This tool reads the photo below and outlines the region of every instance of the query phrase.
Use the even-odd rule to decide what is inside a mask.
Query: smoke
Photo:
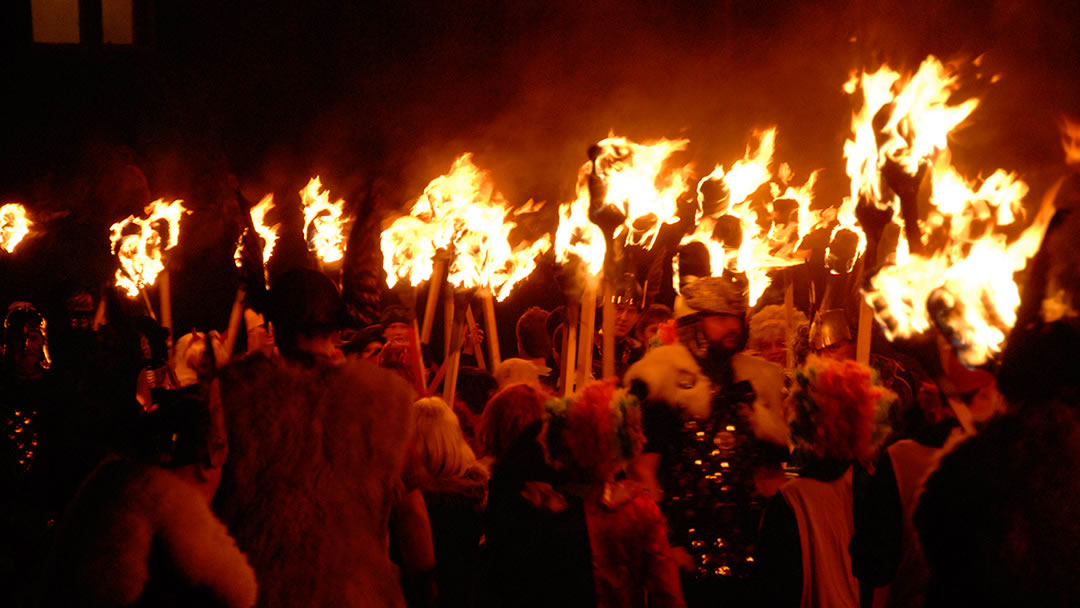
[[[151,43],[129,53],[18,53],[2,68],[8,81],[23,83],[7,121],[14,135],[3,143],[14,160],[0,169],[0,191],[18,194],[33,208],[33,192],[49,192],[49,206],[101,217],[122,198],[96,188],[102,163],[70,163],[103,146],[121,149],[144,174],[152,197],[183,198],[196,208],[220,211],[183,244],[186,267],[205,284],[200,264],[225,272],[237,224],[231,195],[238,184],[252,201],[272,191],[289,230],[282,251],[300,251],[296,192],[316,173],[365,220],[399,213],[462,152],[474,152],[476,164],[491,171],[497,187],[511,202],[570,200],[587,147],[613,130],[634,139],[689,137],[691,147],[675,161],[696,163],[700,174],[740,158],[753,130],[778,125],[777,160],[790,163],[799,182],[815,169],[824,168],[817,190],[818,204],[837,204],[847,189],[841,152],[852,109],[840,87],[853,69],[885,62],[912,71],[928,53],[949,60],[982,58],[974,86],[962,92],[984,100],[952,146],[958,164],[972,175],[1001,167],[1027,174],[1061,162],[1055,116],[1080,100],[1072,70],[1080,61],[1080,22],[1066,3],[1000,0],[975,7],[960,0],[879,3],[868,0],[828,0],[817,3],[709,1],[654,3],[633,0],[427,3],[410,1],[297,3],[290,0],[224,3],[213,0],[155,2]]]

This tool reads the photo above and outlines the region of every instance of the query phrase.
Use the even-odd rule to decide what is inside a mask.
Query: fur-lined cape
[[[234,608],[248,608],[256,602],[255,574],[224,526],[211,511],[205,499],[192,484],[166,469],[115,459],[104,461],[86,481],[59,527],[44,594],[43,606],[213,605]]]
[[[397,573],[386,552],[387,528],[393,494],[400,482],[411,421],[412,390],[394,374],[363,361],[305,368],[276,359],[256,357],[241,361],[224,370],[221,382],[223,407],[226,414],[230,451],[216,503],[242,549],[249,555],[260,582],[260,607],[316,606],[403,606]]]
[[[688,349],[678,343],[653,349],[629,369],[624,379],[625,384],[632,387],[636,381],[645,387],[644,395],[637,395],[649,400],[666,402],[683,409],[696,418],[707,418],[712,410],[713,387]],[[742,353],[736,353],[731,360],[736,381],[748,380],[753,387],[756,397],[749,417],[756,436],[760,439],[786,447],[789,436],[782,395],[783,383],[782,370],[773,363]]]

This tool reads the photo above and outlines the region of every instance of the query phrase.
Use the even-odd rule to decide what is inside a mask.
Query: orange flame
[[[0,207],[0,247],[9,253],[13,253],[15,249],[29,232],[33,223],[29,218],[25,207],[18,203],[9,203]]]
[[[601,271],[607,249],[602,230],[590,221],[589,212],[590,205],[589,176],[594,173],[606,187],[604,203],[624,219],[612,235],[617,243],[651,249],[662,225],[678,221],[678,197],[688,190],[691,165],[664,172],[664,166],[672,154],[685,149],[690,141],[661,139],[641,144],[613,134],[598,143],[594,160],[586,162],[579,171],[575,201],[560,205],[560,221],[556,234],[555,245],[557,262],[564,264],[575,258],[584,262],[588,274],[595,276]]]
[[[773,127],[760,133],[756,150],[752,151],[749,145],[744,156],[727,171],[720,165],[698,183],[698,222],[694,232],[683,238],[682,243],[701,242],[709,249],[713,275],[725,270],[745,274],[749,284],[749,303],[753,307],[771,283],[769,271],[799,264],[804,261],[796,252],[805,236],[821,221],[820,215],[810,211],[818,171],[812,172],[802,186],[788,185],[793,176],[788,164],[781,165],[775,177],[772,168],[777,130]],[[705,210],[706,202],[703,187],[709,181],[720,182],[727,188],[727,203],[709,214]],[[779,200],[789,200],[795,203],[795,218],[793,222],[777,221],[776,205]],[[753,208],[751,196],[770,180],[769,198],[763,207]]]
[[[627,245],[651,248],[662,224],[677,222],[677,201],[679,196],[687,190],[691,166],[687,165],[664,176],[662,171],[665,163],[672,154],[685,149],[690,140],[660,140],[639,144],[622,137],[610,136],[597,144],[600,151],[591,163],[593,170],[606,186],[605,204],[611,206],[627,219],[614,237]],[[587,180],[579,179],[578,190],[580,195],[583,189],[587,195]]]
[[[274,207],[273,200],[273,194],[267,194],[255,205],[250,209],[250,213],[255,231],[263,241],[263,261],[264,271],[272,255],[278,236],[277,232],[280,228],[280,224],[268,226],[265,219],[268,212]],[[240,268],[242,260],[242,245],[248,230],[246,226],[238,241],[234,256],[235,265]]]
[[[331,203],[329,190],[323,190],[320,178],[317,176],[312,178],[305,188],[300,192],[304,216],[305,235],[308,235],[308,246],[324,264],[341,261],[344,256],[345,241],[343,235],[346,222],[343,215],[345,201],[341,199]],[[259,235],[266,238],[261,231]],[[256,222],[257,227],[261,222]]]
[[[110,242],[113,253],[117,256],[120,266],[116,273],[116,285],[124,289],[131,298],[137,296],[140,290],[153,285],[158,275],[164,268],[164,252],[173,249],[179,242],[180,220],[183,214],[191,213],[184,208],[181,199],[166,204],[163,199],[159,199],[144,207],[145,219],[131,216],[110,226]]]
[[[559,215],[559,223],[556,233],[555,241],[556,261],[563,265],[570,263],[574,258],[582,261],[588,274],[598,276],[602,269],[606,252],[606,245],[603,233],[598,226],[589,220],[589,208],[590,200],[587,186],[582,189],[581,184],[586,183],[591,166],[587,163],[579,172],[577,197],[574,201],[560,204]]]
[[[909,79],[884,66],[873,74],[853,76],[844,86],[849,95],[861,90],[864,103],[852,120],[853,137],[844,144],[851,190],[840,210],[841,226],[853,225],[855,203],[861,197],[883,209],[894,209],[894,222],[900,224],[898,196],[887,188],[881,171],[892,160],[909,177],[927,169],[930,175],[932,208],[919,226],[921,254],[910,253],[910,244],[903,238],[893,256],[893,264],[878,271],[864,295],[875,304],[876,315],[889,339],[908,338],[929,330],[934,320],[946,328],[962,362],[978,366],[1000,351],[1008,331],[1015,322],[1020,293],[1012,274],[1023,269],[1038,247],[1050,217],[1044,210],[1011,244],[1000,228],[1015,225],[1023,214],[1022,201],[1029,187],[1015,176],[999,169],[982,181],[968,181],[951,165],[947,138],[980,103],[975,98],[950,106],[949,99],[958,86],[958,75],[930,56]]]
[[[510,233],[517,225],[511,218],[536,208],[530,204],[514,212],[502,195],[496,192],[488,174],[474,165],[471,154],[467,153],[455,159],[449,173],[432,180],[407,215],[397,219],[380,235],[388,286],[393,287],[398,281],[407,280],[414,286],[430,279],[433,271],[433,258],[438,250],[448,250],[453,254],[448,271],[448,283],[460,288],[488,287],[496,299],[502,301],[509,295],[514,286],[534,270],[536,258],[551,247],[550,238],[546,235],[531,243],[523,241],[513,248],[510,244]]]

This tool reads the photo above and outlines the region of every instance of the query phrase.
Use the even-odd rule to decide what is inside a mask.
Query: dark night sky
[[[953,147],[959,164],[985,174],[1000,166],[1036,175],[1060,161],[1053,116],[1063,109],[1080,107],[1074,66],[1080,65],[1080,22],[1067,2],[923,0],[891,3],[856,0],[807,3],[757,1],[638,2],[413,2],[152,0],[143,2],[149,42],[135,49],[49,48],[29,44],[28,10],[6,7],[2,72],[6,90],[0,196],[25,200],[34,210],[69,210],[88,225],[106,225],[138,208],[143,191],[124,168],[132,163],[142,169],[150,195],[182,197],[198,210],[215,210],[181,256],[224,268],[235,224],[229,204],[233,175],[251,199],[271,190],[286,201],[314,174],[350,202],[361,201],[370,186],[379,210],[398,208],[463,151],[472,151],[510,200],[562,200],[570,195],[587,146],[613,129],[634,138],[689,136],[692,144],[685,156],[704,170],[739,158],[752,128],[779,125],[778,160],[788,160],[799,175],[824,167],[820,200],[835,200],[846,188],[841,155],[851,110],[840,86],[853,68],[886,60],[896,68],[913,68],[928,53],[959,60],[985,53],[983,72],[1002,75],[1000,83],[965,90],[985,100]],[[206,285],[226,310],[231,287]],[[54,257],[71,258],[71,240]],[[102,269],[109,260],[96,251]]]

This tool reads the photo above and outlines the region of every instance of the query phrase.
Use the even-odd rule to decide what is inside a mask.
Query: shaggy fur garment
[[[628,387],[636,380],[645,383],[648,388],[648,398],[673,404],[683,408],[696,418],[702,419],[710,416],[713,386],[690,351],[679,343],[654,349],[629,369],[623,381]],[[731,360],[736,381],[748,380],[753,386],[756,396],[750,416],[750,421],[755,434],[760,439],[783,446],[788,444],[789,434],[782,393],[783,385],[782,369],[768,361],[742,353],[736,353]]]
[[[411,421],[412,390],[397,375],[363,361],[306,368],[276,359],[257,357],[241,361],[225,369],[220,383],[231,449],[215,504],[243,550],[248,554],[260,583],[260,607],[294,607],[404,606],[397,573],[387,554],[387,529],[393,494],[400,481]]]
[[[152,606],[197,605],[248,608],[256,602],[255,574],[222,523],[213,515],[205,499],[191,483],[162,468],[135,464],[122,460],[108,460],[98,467],[81,489],[59,529],[42,606]]]

